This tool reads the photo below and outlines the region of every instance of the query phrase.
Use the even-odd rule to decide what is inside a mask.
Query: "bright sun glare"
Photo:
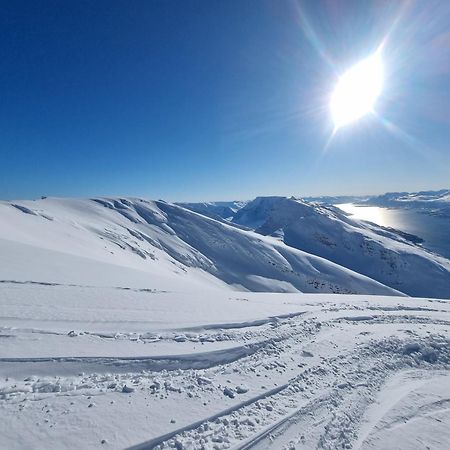
[[[331,98],[330,107],[332,116],[336,129],[348,124],[360,118],[373,110],[373,106],[381,92],[383,85],[383,65],[380,52],[377,52],[356,64],[352,67],[340,77]]]

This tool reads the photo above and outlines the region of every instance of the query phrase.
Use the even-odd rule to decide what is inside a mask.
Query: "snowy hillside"
[[[192,203],[177,203],[177,205],[181,206],[187,209],[194,211],[211,218],[218,219],[231,219],[236,213],[240,209],[248,202],[246,201],[232,201],[230,202],[214,202]]]
[[[114,280],[114,285],[125,287],[133,283],[142,288],[187,291],[200,288],[224,287],[236,290],[287,292],[363,293],[391,295],[399,293],[377,282],[324,259],[287,246],[271,237],[264,237],[206,217],[175,205],[160,201],[152,202],[139,199],[98,199],[88,200],[47,198],[42,200],[0,203],[0,280],[31,281],[43,281],[52,283],[87,284],[97,286],[109,285],[108,280]]]
[[[314,254],[368,276],[411,296],[426,296],[442,298],[450,298],[450,261],[427,251],[416,245],[403,233],[399,233],[369,223],[351,219],[338,209],[305,202],[294,198],[278,197],[260,197],[249,203],[237,212],[233,219],[236,223],[250,227],[263,235],[277,236],[289,246]]]

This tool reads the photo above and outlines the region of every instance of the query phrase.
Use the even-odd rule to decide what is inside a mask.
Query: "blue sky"
[[[408,2],[374,1],[303,1],[277,0],[27,1],[5,2],[0,19],[0,134],[0,197],[10,199],[58,196],[130,195],[181,201],[243,199],[261,195],[316,195],[361,194],[450,187],[450,3],[446,1]],[[329,141],[332,130],[328,102],[338,74],[375,50],[384,38],[385,91],[376,105],[377,117],[369,116],[342,129]]]

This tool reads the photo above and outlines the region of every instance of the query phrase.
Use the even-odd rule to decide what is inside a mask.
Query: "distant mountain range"
[[[333,205],[337,204],[350,203],[366,204],[368,205],[388,207],[412,207],[431,208],[446,207],[450,206],[450,189],[437,190],[437,191],[399,192],[389,192],[381,195],[371,196],[330,196],[308,197],[302,197],[305,201],[321,203]]]
[[[361,199],[360,202],[368,205],[385,207],[404,208],[414,208],[423,210],[428,213],[445,217],[450,217],[450,189],[444,189],[437,191],[421,191],[413,193],[403,192],[398,192],[388,193],[378,196],[370,197],[365,200]]]

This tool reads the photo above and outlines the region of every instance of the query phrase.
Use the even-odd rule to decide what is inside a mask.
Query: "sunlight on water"
[[[450,259],[450,219],[433,215],[421,210],[397,208],[387,208],[372,206],[359,206],[351,203],[334,205],[349,214],[351,218],[373,222],[378,225],[392,228],[409,233],[424,239],[423,246]]]
[[[361,220],[369,221],[381,226],[390,226],[388,219],[386,216],[386,209],[374,206],[358,206],[351,203],[341,204],[334,205],[349,214],[353,218]]]

